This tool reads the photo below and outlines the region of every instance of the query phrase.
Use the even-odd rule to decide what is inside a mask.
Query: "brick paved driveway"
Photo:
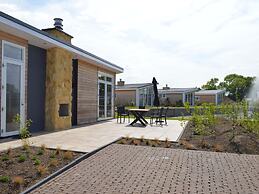
[[[71,194],[82,193],[159,193],[202,193],[206,194],[211,193],[259,193],[258,187],[259,179],[259,155],[239,155],[235,154],[185,150],[175,149],[145,147],[143,146],[133,146],[113,144],[109,146],[78,164],[64,173],[55,178],[51,181],[43,185],[32,193],[56,194],[61,193],[67,193]]]

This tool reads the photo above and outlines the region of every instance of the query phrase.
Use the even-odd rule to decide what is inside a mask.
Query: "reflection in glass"
[[[109,84],[107,84],[107,117],[111,117],[112,115],[112,86]]]
[[[14,46],[8,44],[4,44],[4,57],[6,57],[18,60],[23,60],[23,52],[21,51],[24,51],[20,48],[18,48]]]
[[[20,98],[21,88],[21,84],[20,79],[21,81],[21,66],[9,63],[7,63],[7,69],[6,76],[7,74],[6,81],[6,132],[17,131],[17,127],[16,123],[13,122],[13,120],[16,114],[20,114]]]
[[[99,118],[105,118],[105,84],[103,83],[99,83]]]

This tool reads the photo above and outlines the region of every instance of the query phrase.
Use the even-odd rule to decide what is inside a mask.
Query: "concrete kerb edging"
[[[56,177],[67,170],[71,168],[85,159],[86,159],[91,156],[108,146],[122,139],[122,137],[119,138],[107,144],[96,149],[91,152],[87,153],[76,159],[62,168],[45,178],[40,181],[27,189],[24,191],[19,194],[27,194],[44,184],[52,179]]]
[[[189,123],[189,121],[187,121],[185,126],[184,127],[184,128],[180,134],[175,142],[177,142],[177,144],[180,140],[187,127]]]

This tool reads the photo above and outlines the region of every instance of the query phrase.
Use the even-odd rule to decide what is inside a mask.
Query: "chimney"
[[[63,23],[62,25],[63,19],[59,18],[54,18],[54,27],[52,28],[42,29],[42,30],[59,39],[70,44],[71,44],[71,39],[74,37],[68,34],[63,31]]]
[[[59,30],[63,30],[63,23],[62,25],[63,19],[59,18],[54,18],[55,23],[54,24],[55,28]]]
[[[124,86],[125,82],[124,80],[123,82],[121,78],[120,81],[117,82],[117,85],[120,86]]]
[[[163,90],[169,90],[171,88],[169,87],[168,87],[167,83],[165,87],[163,87]]]

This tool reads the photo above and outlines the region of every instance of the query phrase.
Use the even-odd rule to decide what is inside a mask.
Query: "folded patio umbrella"
[[[158,82],[156,80],[154,76],[152,82],[153,83],[154,93],[154,100],[153,105],[159,107],[157,106],[161,106],[160,105],[159,99],[157,86]]]

